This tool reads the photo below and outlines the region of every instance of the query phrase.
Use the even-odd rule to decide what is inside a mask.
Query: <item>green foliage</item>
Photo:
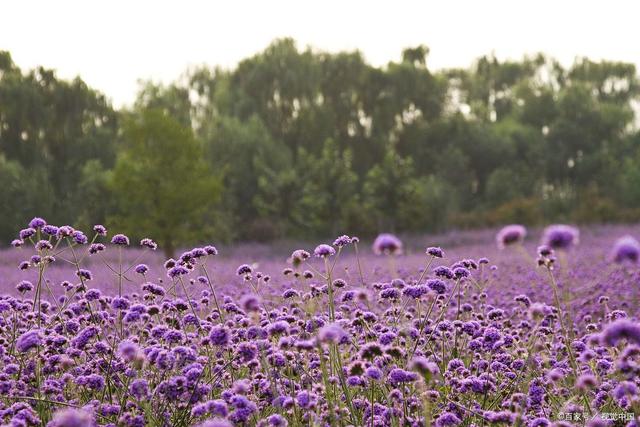
[[[317,238],[348,232],[364,236],[384,230],[425,232],[453,227],[476,227],[507,222],[538,224],[554,221],[637,221],[640,204],[640,136],[636,112],[640,97],[640,82],[633,64],[580,58],[569,68],[542,54],[503,62],[492,56],[479,57],[469,68],[433,72],[428,65],[429,48],[422,45],[405,49],[398,60],[381,67],[370,66],[359,51],[332,53],[298,48],[292,39],[281,39],[229,70],[197,67],[169,85],[143,82],[133,112],[113,110],[104,97],[79,80],[59,81],[53,71],[40,68],[23,73],[5,51],[0,54],[0,196],[18,208],[1,208],[0,240],[9,241],[18,225],[37,213],[57,224],[111,222],[134,234],[149,234],[170,249],[191,242],[195,229],[204,229],[215,239],[269,240],[280,237]]]
[[[192,132],[160,110],[145,109],[130,116],[124,123],[124,143],[119,152],[110,185],[117,209],[110,222],[119,229],[137,238],[148,236],[154,238],[171,256],[178,244],[194,241],[197,237],[208,236],[214,237],[216,223],[215,206],[221,190],[220,179],[214,174],[205,159],[203,144],[195,138]]]

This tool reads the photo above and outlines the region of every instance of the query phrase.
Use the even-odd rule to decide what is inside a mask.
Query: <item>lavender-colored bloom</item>
[[[627,235],[618,239],[614,245],[612,253],[612,258],[614,262],[619,263],[627,262],[634,263],[638,263],[640,260],[640,242],[631,236]]]
[[[19,232],[19,237],[21,240],[25,240],[31,237],[36,234],[36,230],[33,228],[29,227],[29,228],[24,229]]]
[[[107,230],[103,225],[97,224],[95,225],[94,225],[93,229],[96,234],[102,236],[106,236],[107,234]]]
[[[233,427],[233,424],[229,421],[225,419],[221,418],[212,418],[198,425],[197,427]]]
[[[41,345],[42,343],[40,330],[31,330],[22,334],[16,341],[16,348],[19,352],[24,353],[28,351]]]
[[[74,228],[68,225],[65,225],[58,228],[56,235],[58,239],[61,239],[72,236],[75,230]]]
[[[236,271],[236,274],[240,276],[246,276],[252,274],[253,270],[248,264],[243,264],[238,267]]]
[[[338,237],[333,243],[334,246],[339,247],[343,247],[351,243],[351,239],[350,237],[346,235],[341,235],[343,236]]]
[[[378,235],[373,244],[372,248],[374,253],[377,255],[385,254],[386,255],[398,255],[402,254],[403,248],[402,243],[398,237],[392,234],[388,233],[383,233]]]
[[[16,248],[20,247],[24,245],[24,240],[20,239],[15,239],[11,241],[11,246],[16,247]]]
[[[321,244],[316,247],[314,251],[314,254],[316,257],[325,258],[332,256],[336,253],[334,248],[330,246],[325,244]]]
[[[135,272],[143,275],[148,272],[149,268],[146,264],[138,264],[135,268]]]
[[[443,258],[444,256],[444,251],[439,247],[428,247],[425,253],[435,258]]]
[[[77,276],[82,279],[87,280],[92,280],[92,275],[90,271],[85,269],[79,269],[76,273]]]
[[[29,223],[29,227],[35,229],[37,229],[45,226],[46,225],[47,225],[46,221],[43,219],[38,217],[34,217]]]
[[[446,291],[446,285],[442,280],[438,279],[428,279],[426,283],[427,287],[435,292],[440,295],[445,293]]]
[[[24,280],[20,282],[19,282],[16,286],[17,291],[21,293],[25,293],[30,291],[33,290],[33,284],[28,281]]]
[[[267,418],[267,422],[269,426],[276,427],[286,427],[288,426],[288,422],[284,417],[279,414],[273,414]]]
[[[443,427],[456,426],[462,423],[462,421],[458,416],[451,412],[443,412],[437,419],[435,422],[435,427]]]
[[[149,238],[143,238],[140,242],[140,246],[148,248],[152,250],[156,250],[158,246],[156,242]]]
[[[212,245],[208,245],[203,248],[207,254],[208,255],[218,255],[218,251],[216,247]]]
[[[55,236],[58,234],[59,228],[53,225],[44,225],[46,226],[42,227],[42,232],[47,235],[51,236]]]
[[[189,270],[185,267],[181,265],[176,265],[174,266],[168,270],[167,275],[168,277],[172,278],[176,278],[180,276],[189,274]]]
[[[470,276],[470,271],[463,267],[458,267],[453,270],[453,272],[455,277],[459,279],[461,278],[465,278]]]
[[[334,323],[321,327],[318,333],[318,338],[320,342],[338,344],[346,334],[346,333],[342,327],[335,323]]]
[[[547,227],[544,231],[542,239],[542,244],[556,250],[560,249],[567,250],[578,244],[579,240],[579,230],[576,228],[568,225],[556,224]]]
[[[449,268],[445,266],[439,266],[433,269],[434,273],[437,277],[441,277],[449,279],[453,279],[455,275],[453,271]]]
[[[499,249],[503,249],[507,246],[523,242],[526,236],[527,232],[525,227],[521,225],[517,224],[512,224],[504,227],[497,233],[496,238],[496,242]]]
[[[47,240],[41,240],[36,243],[35,248],[39,251],[49,250],[53,248],[53,245]]]
[[[149,389],[147,381],[144,379],[137,379],[132,381],[129,387],[129,391],[136,399],[141,400],[147,397],[149,393]]]
[[[215,326],[210,332],[209,336],[209,340],[212,345],[217,346],[225,346],[229,343],[230,339],[230,335],[228,330],[224,327],[220,326]]]
[[[72,234],[73,240],[78,244],[82,245],[88,243],[88,239],[84,233],[78,230],[75,230]]]
[[[128,237],[126,235],[122,234],[117,234],[112,237],[111,242],[112,244],[124,246],[128,246],[130,242]]]
[[[89,253],[92,254],[97,254],[97,253],[105,250],[105,245],[101,243],[94,243],[90,245],[89,249]]]
[[[615,346],[621,339],[625,339],[630,342],[640,345],[640,324],[626,319],[621,319],[607,325],[601,336],[603,344],[610,346]]]
[[[56,411],[51,422],[47,424],[47,427],[91,427],[97,425],[93,415],[84,409],[67,408]]]

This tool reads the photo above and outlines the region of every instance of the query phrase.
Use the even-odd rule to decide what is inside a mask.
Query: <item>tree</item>
[[[117,210],[110,220],[120,229],[134,237],[148,236],[157,240],[168,256],[172,256],[178,245],[190,243],[198,239],[214,237],[216,215],[214,210],[221,191],[220,179],[209,167],[204,158],[204,145],[195,138],[191,130],[183,126],[160,110],[146,109],[132,114],[124,124],[124,143],[119,153],[110,185],[116,202]]]
[[[358,178],[352,168],[352,155],[348,149],[342,153],[333,139],[326,139],[321,154],[317,156],[306,153],[302,154],[299,159],[307,173],[303,184],[301,206],[305,213],[305,225],[311,229],[318,236],[330,236],[342,233],[359,231],[354,229],[360,221],[353,221],[360,210],[357,190]]]

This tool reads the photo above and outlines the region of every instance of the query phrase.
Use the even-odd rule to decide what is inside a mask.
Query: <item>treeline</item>
[[[7,243],[27,219],[37,214],[57,223],[109,223],[135,235],[150,234],[171,248],[204,236],[219,240],[326,237],[346,231],[366,236],[381,230],[426,232],[452,227],[474,227],[510,222],[536,224],[559,220],[577,222],[634,221],[640,219],[640,135],[634,110],[639,104],[640,84],[633,64],[579,59],[569,69],[542,54],[517,61],[499,61],[491,55],[477,59],[469,69],[428,70],[426,46],[403,50],[401,59],[380,68],[369,65],[359,52],[328,53],[298,48],[290,38],[273,42],[266,50],[242,61],[234,70],[195,67],[171,85],[143,84],[133,108],[116,112],[103,96],[78,79],[64,82],[48,69],[20,70],[6,51],[0,55],[0,238]]]

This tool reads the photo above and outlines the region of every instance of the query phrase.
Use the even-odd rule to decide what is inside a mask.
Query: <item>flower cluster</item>
[[[512,225],[496,237],[501,248],[518,243],[523,252],[486,249],[478,259],[460,255],[457,248],[431,246],[402,257],[403,243],[393,235],[381,235],[373,245],[374,253],[395,256],[382,258],[358,253],[357,238],[342,236],[311,251],[294,250],[284,271],[277,261],[218,258],[214,246],[196,247],[162,263],[155,242],[143,238],[138,249],[131,248],[133,239],[97,226],[87,235],[69,226],[55,227],[36,217],[19,235],[12,250],[27,264],[0,303],[0,423],[15,426],[258,426],[343,425],[405,426],[510,425],[537,426],[572,425],[556,414],[584,414],[590,426],[607,425],[602,418],[611,413],[640,415],[640,338],[637,242],[627,237],[599,251],[591,241],[568,254],[565,250],[578,245],[577,234],[563,227],[545,232],[536,265],[524,240],[525,231]],[[403,265],[399,268],[387,266],[390,259]]]

